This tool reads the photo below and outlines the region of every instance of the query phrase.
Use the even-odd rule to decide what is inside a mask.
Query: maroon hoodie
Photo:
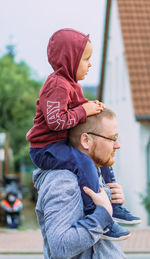
[[[84,98],[82,89],[80,85],[76,82],[76,73],[84,50],[89,37],[88,35],[85,35],[77,31],[70,29],[62,29],[53,34],[49,41],[47,49],[48,60],[52,67],[53,67],[54,71],[47,79],[40,91],[40,94],[36,104],[37,108],[36,111],[36,115],[33,121],[34,123],[33,127],[27,132],[26,138],[30,143],[30,148],[42,148],[49,144],[66,139],[67,137],[68,129],[73,127],[77,125],[78,123],[86,121],[86,113],[82,105],[84,103],[88,101],[88,100]]]

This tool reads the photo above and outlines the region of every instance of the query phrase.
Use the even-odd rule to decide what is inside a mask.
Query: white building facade
[[[150,123],[144,124],[136,120],[136,117],[134,111],[130,81],[126,60],[122,34],[118,10],[117,1],[113,0],[111,7],[109,28],[108,35],[106,62],[102,99],[106,106],[116,112],[118,123],[118,130],[121,147],[116,156],[116,164],[114,165],[114,169],[117,180],[123,187],[126,201],[125,205],[134,215],[142,217],[142,228],[148,224],[148,215],[141,201],[140,194],[145,194],[148,180],[150,183]]]

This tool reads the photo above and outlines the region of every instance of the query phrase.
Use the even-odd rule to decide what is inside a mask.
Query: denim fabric
[[[44,259],[92,259],[126,259],[121,247],[120,242],[102,240],[101,237],[103,231],[113,220],[103,206],[97,206],[93,213],[90,215],[84,216],[83,203],[80,190],[78,185],[77,176],[68,170],[52,170],[43,171],[39,169],[33,172],[33,180],[35,188],[38,190],[38,198],[36,206],[36,212],[43,238]]]
[[[103,177],[101,172],[102,166],[100,169],[100,167],[96,170],[98,170],[99,176],[99,181],[100,187],[104,188],[106,193],[107,193],[109,199],[111,200],[111,195],[110,188],[106,185]]]
[[[106,185],[108,183],[116,182],[115,176],[113,170],[113,168],[111,167],[102,167],[101,170],[102,177]],[[113,210],[114,213],[116,209],[122,205],[120,204],[112,204]]]
[[[104,180],[106,184],[109,183],[117,181],[115,179],[114,171],[113,173],[113,168],[111,167],[101,167],[101,173]]]
[[[40,168],[45,170],[50,169],[54,170],[55,169],[66,169],[71,171],[75,174],[77,175],[78,182],[80,187],[83,200],[84,204],[84,210],[85,214],[89,214],[92,213],[95,208],[95,206],[91,198],[83,192],[83,187],[86,186],[90,188],[95,192],[99,192],[99,176],[96,168],[92,160],[87,156],[78,150],[72,147],[67,141],[68,140],[62,140],[64,141],[57,142],[47,146],[46,147],[42,149],[36,148],[31,148],[30,151],[30,155],[32,160],[34,164]]]

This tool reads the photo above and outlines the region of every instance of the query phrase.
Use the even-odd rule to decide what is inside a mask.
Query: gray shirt
[[[33,176],[34,184],[38,191],[38,198],[36,208],[36,212],[43,238],[44,259],[71,259],[69,258],[77,259],[121,259],[126,258],[122,250],[119,242],[102,240],[101,237],[103,230],[113,221],[106,209],[101,206],[97,206],[94,212],[89,215],[84,215],[82,198],[76,175],[67,170],[49,170],[45,171],[38,169],[34,171]]]

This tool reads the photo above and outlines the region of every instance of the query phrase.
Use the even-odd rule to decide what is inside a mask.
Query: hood
[[[33,176],[32,178],[34,186],[38,191],[40,188],[40,187],[44,181],[44,180],[48,173],[50,173],[51,170],[47,170],[37,169],[33,171]]]
[[[86,45],[90,35],[86,35],[82,33],[72,29],[63,29],[54,33],[50,39],[48,45],[47,50],[48,60],[50,64],[53,68],[55,72],[75,81],[76,81],[76,74],[79,63]]]

